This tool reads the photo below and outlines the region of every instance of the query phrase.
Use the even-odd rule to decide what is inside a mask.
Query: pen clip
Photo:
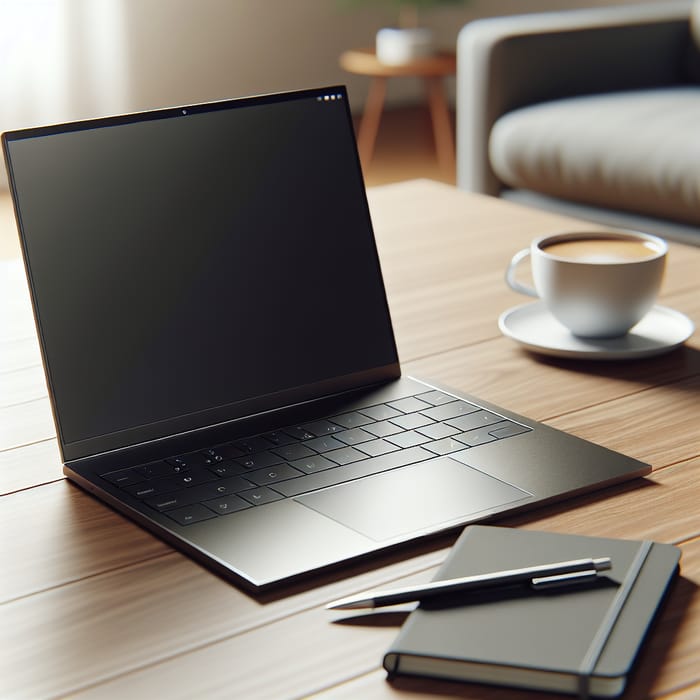
[[[530,585],[534,590],[544,590],[552,588],[556,588],[579,584],[596,580],[598,577],[598,571],[594,569],[587,570],[541,577],[536,577],[531,580]]]

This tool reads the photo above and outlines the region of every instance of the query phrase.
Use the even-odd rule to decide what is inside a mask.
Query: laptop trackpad
[[[457,524],[482,517],[506,504],[531,497],[529,493],[447,457],[440,457],[429,461],[372,476],[299,497],[295,500],[379,542],[430,529],[437,525]]]

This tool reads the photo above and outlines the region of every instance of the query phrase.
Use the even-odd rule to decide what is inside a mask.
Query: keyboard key
[[[263,437],[268,440],[276,446],[282,446],[286,445],[291,444],[297,441],[297,438],[293,437],[287,433],[280,431],[273,431],[275,432],[266,433]]]
[[[493,426],[489,426],[487,427],[473,430],[455,435],[455,439],[468,446],[474,447],[483,444],[496,441],[498,439],[489,432]]]
[[[303,445],[316,452],[323,453],[344,447],[344,443],[333,437],[320,437],[305,442]]]
[[[291,427],[289,428],[285,428],[284,432],[295,439],[300,441],[303,440],[308,440],[314,438],[315,436],[307,430],[301,427]]]
[[[167,459],[166,462],[173,467],[175,472],[181,472],[181,471],[214,464],[223,461],[224,456],[212,448],[203,451],[190,453]]]
[[[430,438],[435,440],[454,435],[460,432],[459,429],[444,423],[431,423],[433,424],[418,428],[416,431]]]
[[[357,428],[344,431],[337,436],[337,440],[341,441],[349,445],[356,445],[360,443],[375,439],[377,437],[361,428]]]
[[[200,452],[204,456],[206,465],[210,465],[215,464],[224,461],[224,456],[217,451],[217,450],[213,448],[209,448]]]
[[[102,478],[117,486],[122,487],[128,486],[142,482],[146,479],[145,475],[141,472],[135,469],[128,469],[102,475]]]
[[[127,487],[124,489],[129,493],[137,498],[145,498],[158,495],[159,491],[154,484],[154,482],[143,482],[143,484]]]
[[[282,464],[266,469],[257,470],[246,474],[246,478],[253,482],[256,485],[260,486],[273,484],[277,482],[300,476],[302,472],[286,464]]]
[[[301,427],[316,436],[321,436],[328,435],[339,432],[343,429],[340,425],[324,420],[320,420],[312,423],[305,424]]]
[[[429,392],[417,395],[418,398],[435,406],[441,405],[450,402],[454,401],[454,397],[450,395],[437,390],[434,390]]]
[[[188,467],[185,466],[183,461],[182,465],[178,464],[172,464],[165,461],[156,462],[135,468],[134,470],[144,475],[145,478],[152,479],[169,477],[187,471]]]
[[[377,421],[385,420],[402,414],[395,409],[385,404],[381,404],[373,407],[359,409],[361,413]]]
[[[272,450],[286,461],[292,461],[316,454],[311,450],[303,445],[298,443],[294,443],[274,450]]]
[[[124,490],[133,496],[140,499],[158,495],[180,489],[181,485],[169,479],[157,479],[159,480],[147,481],[131,486],[126,487]]]
[[[388,405],[403,413],[410,413],[420,411],[426,409],[430,409],[431,405],[415,397],[409,397],[390,402]]]
[[[184,473],[171,478],[169,481],[178,487],[191,487],[211,481],[217,480],[217,476],[208,469],[199,468],[197,469],[192,469]]]
[[[166,512],[166,514],[181,525],[189,525],[201,521],[216,517],[214,513],[200,504],[194,504]]]
[[[234,460],[239,464],[248,469],[265,468],[279,463],[283,461],[279,455],[271,451],[265,451],[243,456]]]
[[[253,485],[250,480],[241,476],[231,476],[233,477],[219,479],[213,482],[191,489],[196,492],[200,496],[199,500],[205,500],[220,495],[225,495],[239,492],[249,488]]]
[[[363,443],[357,446],[357,449],[371,456],[376,456],[381,455],[400,449],[397,445],[393,444],[382,439],[378,439],[370,442]]]
[[[185,471],[190,466],[184,457],[176,457],[165,460],[173,469],[174,472],[178,472]]]
[[[421,412],[436,421],[443,421],[455,418],[459,416],[472,413],[481,410],[476,405],[463,401],[453,401]]]
[[[505,425],[498,424],[495,428],[490,431],[492,435],[500,439],[530,432],[531,429],[516,423],[509,422]]]
[[[389,421],[407,430],[411,430],[428,425],[434,422],[431,418],[418,413],[411,413],[413,414],[402,415],[392,419]]]
[[[228,477],[240,474],[246,472],[246,467],[238,462],[225,462],[209,468],[210,471],[220,477]]]
[[[401,450],[332,469],[275,484],[271,488],[285,496],[290,497],[299,495],[303,493],[345,482],[425,460],[435,456],[421,447],[413,447],[405,450]]]
[[[329,452],[326,456],[338,464],[342,465],[368,458],[367,455],[352,447],[347,446],[340,449]]]
[[[228,459],[234,459],[242,456],[247,453],[231,444],[227,445],[221,445],[216,448],[217,453]]]
[[[494,424],[503,421],[502,417],[485,410],[480,410],[475,412],[446,421],[454,427],[458,428],[462,431],[468,431],[476,428]]]
[[[398,433],[403,431],[404,429],[389,420],[373,423],[372,425],[365,426],[365,430],[373,434],[377,437],[384,437]]]
[[[425,444],[424,447],[437,455],[443,455],[460,450],[468,449],[465,444],[451,437]]]
[[[372,419],[365,415],[356,411],[332,417],[330,420],[335,423],[347,429],[359,427],[372,423]]]
[[[407,431],[386,438],[386,440],[393,443],[402,448],[410,447],[422,444],[430,441],[430,438],[416,431]]]
[[[255,437],[238,440],[233,442],[233,446],[237,448],[246,454],[250,454],[270,449],[275,445],[260,435]]]
[[[207,464],[207,458],[202,453],[188,453],[190,454],[181,455],[164,460],[178,470],[176,471],[181,471],[192,468],[196,466],[203,466]]]
[[[203,500],[192,492],[195,490],[185,489],[183,490],[149,498],[144,501],[147,505],[161,512],[170,510],[192,504]]]
[[[261,505],[285,498],[280,494],[264,486],[253,490],[245,491],[240,493],[239,496],[253,505]]]
[[[247,501],[235,495],[231,495],[221,498],[207,501],[202,504],[215,513],[219,515],[225,515],[233,513],[249,508],[251,504]]]
[[[330,460],[320,455],[314,455],[300,460],[296,460],[290,463],[295,468],[303,472],[308,474],[338,466],[337,463]]]

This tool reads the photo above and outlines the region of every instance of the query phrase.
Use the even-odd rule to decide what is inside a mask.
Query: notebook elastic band
[[[585,655],[579,668],[579,678],[578,683],[579,697],[583,699],[589,698],[590,692],[590,678],[620,614],[634,586],[642,567],[653,544],[651,541],[643,541],[605,616]]]

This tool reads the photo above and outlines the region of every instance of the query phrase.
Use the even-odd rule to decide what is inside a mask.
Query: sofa
[[[662,3],[626,5],[481,19],[469,23],[459,32],[457,52],[457,185],[462,189],[497,196],[611,226],[641,230],[700,246],[700,0],[672,0]]]

